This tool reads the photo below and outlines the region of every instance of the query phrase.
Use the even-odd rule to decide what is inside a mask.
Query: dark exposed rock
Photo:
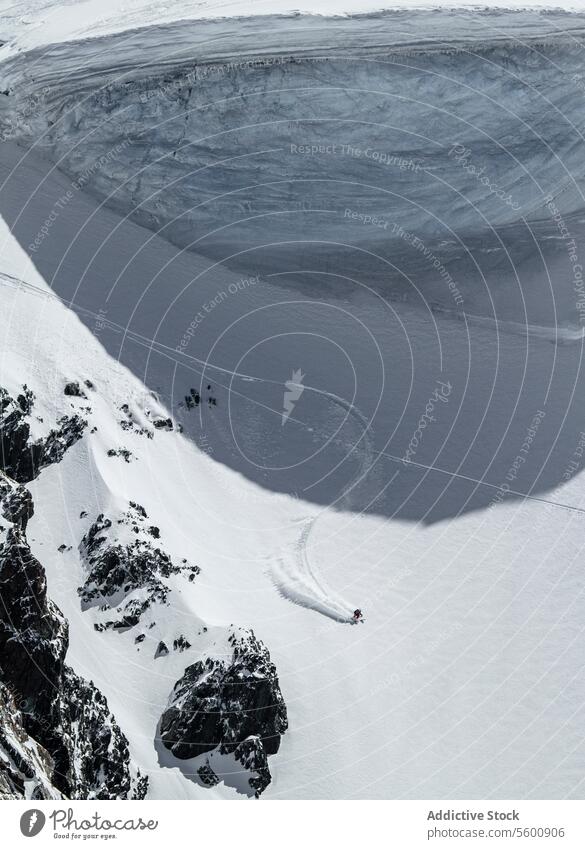
[[[78,382],[70,382],[66,384],[64,390],[64,394],[68,396],[78,397],[83,398],[87,398],[86,394],[81,388]]]
[[[244,769],[252,774],[248,780],[250,787],[254,790],[257,797],[264,791],[271,781],[271,777],[265,748],[259,736],[250,736],[240,743],[233,752],[235,759],[241,764]]]
[[[69,667],[65,667],[58,701],[55,705],[54,715],[56,722],[52,752],[56,770],[62,778],[57,783],[69,798],[86,799],[143,799],[147,789],[147,779],[139,774],[135,777],[131,769],[128,742],[110,711],[106,699],[94,685],[74,673]]]
[[[117,449],[109,449],[107,452],[107,456],[112,457],[122,456],[126,463],[130,463],[132,457],[134,456],[131,451],[127,449],[122,447]]]
[[[210,765],[208,761],[197,769],[197,773],[203,785],[207,787],[213,787],[219,784],[220,780]]]
[[[32,497],[30,493],[24,486],[15,484],[7,478],[0,471],[0,510],[3,517],[8,521],[18,526],[22,531],[26,530],[28,520],[34,515],[34,506]]]
[[[219,746],[221,752],[234,754],[242,764],[253,763],[258,784],[252,786],[261,793],[270,780],[266,756],[278,752],[281,736],[288,727],[286,707],[280,689],[276,669],[265,646],[255,636],[251,630],[231,634],[232,657],[229,661],[219,658],[209,658],[187,667],[183,676],[175,685],[168,707],[161,717],[160,736],[163,743],[177,758],[186,759],[209,752]]]
[[[142,600],[138,599],[131,599],[123,605],[116,608],[116,612],[121,618],[108,620],[101,623],[94,624],[94,629],[99,632],[110,630],[123,632],[139,624],[142,614],[148,610],[151,603],[151,599]],[[109,609],[107,605],[103,605],[100,609]]]
[[[185,396],[185,405],[187,409],[191,409],[199,405],[201,400],[200,394],[193,388],[190,389],[190,395]]]
[[[28,735],[24,727],[22,714],[17,701],[7,686],[0,683],[0,799],[60,799],[61,795],[51,781],[54,768],[53,760],[45,749]]]
[[[20,524],[15,524],[2,534],[0,545],[0,679],[17,696],[23,729],[33,742],[49,753],[52,764],[49,769],[51,784],[67,798],[135,798],[144,792],[144,784],[131,768],[127,741],[109,710],[106,700],[93,684],[84,680],[65,664],[68,641],[68,625],[60,610],[47,596],[44,568],[31,552],[23,529],[21,516]],[[21,489],[6,478],[2,478],[2,510],[15,499]],[[0,722],[0,733],[10,734]],[[12,485],[12,495],[5,492]]]
[[[120,420],[119,424],[122,429],[126,431],[131,431],[136,434],[145,436],[151,440],[153,437],[153,432],[146,427],[142,427],[139,423],[135,421],[134,417],[127,403],[125,403],[119,409],[124,413],[125,419]]]
[[[26,483],[34,479],[43,468],[62,459],[66,451],[81,438],[87,422],[78,415],[64,416],[57,421],[57,427],[51,430],[46,437],[34,441],[30,441],[30,426],[26,419],[30,414],[34,405],[34,394],[25,386],[16,401],[0,386],[0,467],[9,477],[20,483]]]
[[[97,630],[113,629],[120,630],[135,626],[144,612],[155,602],[165,604],[170,590],[164,579],[177,574],[193,577],[199,573],[199,568],[186,562],[176,565],[165,552],[153,544],[153,537],[158,538],[160,534],[159,529],[147,524],[147,514],[142,506],[134,502],[129,502],[129,509],[114,521],[102,514],[97,518],[84,537],[80,547],[83,558],[88,567],[88,576],[83,586],[78,589],[84,608],[101,605],[103,609],[116,609],[117,618],[95,626]],[[128,541],[128,533],[121,539],[119,535],[123,528],[128,529],[136,536]],[[130,598],[135,591],[140,591],[140,598]]]
[[[55,689],[58,685],[68,644],[67,625],[58,608],[47,598],[45,574],[41,564],[32,554],[22,530],[15,528],[10,528],[0,549],[0,677],[15,687],[19,693],[34,696],[39,713],[47,714],[55,697]]]
[[[148,518],[147,512],[143,506],[136,502],[130,500],[129,504],[132,509],[141,517],[145,519]]]
[[[153,420],[153,425],[156,429],[169,431],[173,431],[173,423],[171,418],[164,419],[160,418]]]
[[[173,644],[173,650],[184,651],[191,648],[191,644],[182,634],[178,638],[174,639]]]
[[[160,641],[157,647],[154,657],[156,659],[163,656],[167,656],[169,653],[169,649],[163,641]]]

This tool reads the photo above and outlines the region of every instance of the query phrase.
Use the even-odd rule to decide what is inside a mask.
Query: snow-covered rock
[[[68,448],[80,439],[87,422],[79,414],[63,415],[44,438],[31,441],[29,419],[33,415],[35,398],[33,392],[24,385],[21,392],[16,399],[12,398],[6,390],[0,386],[0,461],[5,473],[20,482],[29,482],[36,477],[43,467],[60,461]]]
[[[87,565],[88,575],[79,592],[83,608],[99,606],[102,611],[115,611],[119,618],[95,624],[97,630],[131,628],[138,624],[142,615],[155,603],[165,604],[171,587],[164,581],[172,575],[183,575],[192,582],[200,571],[198,566],[189,564],[185,559],[179,564],[175,564],[164,550],[153,542],[161,537],[159,528],[150,524],[146,512],[142,506],[130,501],[129,508],[113,520],[101,514],[97,518],[81,541],[81,555]]]
[[[0,683],[3,689],[0,698],[0,775],[5,771],[3,792],[21,797],[54,798],[60,794],[68,798],[141,798],[146,794],[147,780],[131,765],[127,741],[110,711],[106,700],[93,683],[84,680],[65,664],[69,640],[68,625],[62,613],[48,597],[44,568],[32,553],[25,533],[27,522],[34,512],[30,493],[0,472],[0,509],[3,519],[13,525],[3,529],[0,551]],[[11,720],[6,685],[10,686],[22,710]],[[26,744],[25,731],[31,738],[29,757],[18,756],[19,744]]]
[[[61,795],[52,782],[54,764],[47,751],[26,733],[23,722],[23,716],[18,707],[18,702],[5,684],[0,683],[0,799],[60,799]],[[28,707],[27,700],[21,700],[23,707]]]
[[[579,706],[583,701],[579,625],[585,615],[581,587],[583,487],[581,327],[568,244],[543,197],[549,190],[582,255],[580,134],[584,116],[579,81],[583,21],[581,15],[443,10],[327,19],[272,15],[261,19],[177,23],[185,3],[126,8],[108,2],[107,21],[83,26],[79,12],[98,8],[97,0],[54,11],[52,0],[41,0],[47,26],[24,26],[12,10],[0,27],[1,180],[0,381],[18,408],[7,445],[17,457],[73,415],[88,421],[81,437],[31,481],[35,512],[22,491],[12,493],[0,540],[21,540],[29,570],[46,573],[49,593],[68,622],[69,644],[61,681],[62,748],[36,743],[64,763],[76,761],[65,794],[129,792],[127,767],[148,775],[152,798],[229,798],[263,791],[264,798],[564,797],[578,794],[583,774]],[[276,666],[290,727],[273,756],[237,703],[227,743],[192,758],[177,757],[160,739],[160,725],[189,669],[209,668],[214,704],[233,665],[232,623],[255,630]],[[177,571],[160,579],[168,599],[151,601],[131,628],[102,628],[148,598],[151,580],[131,535],[180,565],[186,559],[202,566],[196,581]],[[106,561],[91,563],[81,542],[101,515],[113,524],[97,534],[123,558],[139,556],[127,594],[116,559],[114,596]],[[82,740],[66,740],[76,701],[96,706],[81,723],[118,765],[101,788]],[[401,462],[424,414],[433,416],[408,467]],[[145,523],[117,525],[131,502],[145,506]],[[428,409],[438,381],[449,381],[449,401]],[[186,683],[181,698],[197,701],[206,673]],[[257,686],[254,663],[241,691],[253,702]],[[36,398],[30,414],[18,400],[24,382]],[[77,680],[69,681],[67,668],[97,688],[109,706]],[[346,624],[358,605],[366,613],[363,627]],[[267,274],[232,273],[240,261]],[[80,605],[79,587],[95,597]],[[456,303],[449,273],[465,302]],[[301,398],[296,374],[307,375]],[[64,623],[55,610],[46,625]]]
[[[287,712],[280,688],[276,669],[265,646],[251,632],[235,631],[227,638],[232,650],[231,658],[223,659],[209,657],[188,667],[173,689],[168,706],[160,720],[160,737],[164,745],[179,759],[190,759],[217,749],[223,754],[232,754],[245,770],[255,773],[250,779],[250,786],[260,794],[271,781],[267,756],[278,753],[281,737],[288,728]]]

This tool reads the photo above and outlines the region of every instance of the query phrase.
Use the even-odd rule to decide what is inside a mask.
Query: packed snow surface
[[[154,741],[173,686],[190,662],[227,653],[230,627],[252,627],[276,663],[289,718],[266,798],[581,798],[583,776],[583,455],[583,324],[576,265],[583,256],[583,94],[580,81],[585,16],[563,12],[420,10],[333,18],[281,14],[289,10],[258,5],[240,19],[234,6],[127,4],[123,12],[89,3],[63,7],[47,3],[34,14],[21,3],[6,20],[1,62],[0,230],[0,383],[13,392],[26,382],[40,399],[39,430],[78,403],[62,394],[66,381],[91,379],[96,387],[88,433],[56,466],[44,470],[31,487],[37,507],[28,529],[34,552],[47,569],[50,593],[71,623],[70,664],[102,689],[156,798],[238,797],[243,791],[236,773],[212,789],[201,786],[191,761],[179,762]],[[77,590],[86,577],[78,546],[95,515],[119,512],[131,500],[143,505],[171,558],[196,563],[202,571],[192,583],[173,575],[170,605],[155,609],[137,645],[134,632],[95,631],[98,608],[82,609]],[[174,429],[144,436],[155,416],[171,417]],[[191,644],[188,650],[154,656],[182,634]],[[87,27],[80,15],[93,10],[104,19]],[[364,625],[349,626],[356,607],[365,613]],[[126,404],[137,427],[122,429]]]

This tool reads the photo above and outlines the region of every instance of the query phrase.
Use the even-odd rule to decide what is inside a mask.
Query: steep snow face
[[[585,16],[556,13],[418,12],[336,19],[268,17],[159,26],[83,42],[83,69],[78,68],[79,43],[71,42],[22,54],[4,63],[2,104],[6,133],[46,150],[77,184],[177,244],[251,273],[278,274],[311,286],[309,271],[328,275],[327,285],[350,290],[363,283],[416,303],[429,302],[454,311],[540,325],[579,325],[582,312],[563,233],[581,239],[584,175],[581,151],[585,126],[585,84],[581,78]]]
[[[490,86],[570,158],[572,148],[522,82],[504,85],[509,66],[530,76],[541,96],[569,98],[567,74],[548,77],[542,57],[572,69],[580,17],[508,15],[503,35],[500,17],[429,14],[421,19],[397,14],[390,35],[379,18],[355,22],[361,47],[343,21],[273,19],[161,27],[18,55],[18,44],[4,51],[2,104],[6,143],[0,146],[1,344],[0,379],[14,394],[25,380],[39,400],[32,439],[45,437],[47,422],[85,413],[84,435],[30,485],[37,509],[27,531],[33,554],[46,569],[49,593],[69,621],[69,664],[103,691],[154,798],[190,798],[263,794],[283,798],[578,797],[582,780],[582,527],[583,505],[582,333],[550,324],[552,293],[561,319],[575,325],[576,296],[566,236],[545,217],[528,230],[511,205],[478,188],[474,150],[485,143],[498,179],[504,176],[483,112],[469,93],[458,62],[487,102]],[[233,682],[241,674],[248,685],[273,663],[286,705],[265,728],[237,722],[245,740],[220,738],[212,755],[201,750],[201,732],[188,711]],[[304,135],[332,144],[342,125],[355,142],[353,116],[368,123],[361,154],[292,151]],[[435,64],[457,78],[452,88],[434,81],[432,92],[465,110],[451,137],[439,104],[424,99]],[[435,171],[366,155],[367,145],[388,137],[373,126],[371,112],[383,114],[392,155],[435,163]],[[519,127],[534,179],[554,181],[529,131]],[[569,187],[553,201],[570,235],[578,227],[579,208]],[[455,271],[468,252],[487,274],[478,292]],[[390,62],[387,85],[397,115],[365,89]],[[203,254],[240,254],[229,262],[244,265],[243,244],[255,274],[236,274]],[[548,270],[563,260],[545,293],[531,259],[541,253]],[[485,213],[466,212],[440,178],[444,174]],[[200,61],[195,85],[161,90],[161,80],[189,74]],[[255,225],[240,221],[239,195],[260,207]],[[236,663],[234,640],[265,646]],[[527,325],[507,261],[525,284]],[[403,232],[380,226],[380,211],[404,218]],[[458,305],[435,260],[465,289]],[[120,210],[107,209],[87,192],[106,198],[115,185]],[[452,225],[465,247],[436,227],[432,212]],[[160,546],[156,574],[144,569],[144,553]],[[173,754],[176,726],[194,747]],[[501,135],[507,125],[493,102],[488,116]],[[392,280],[380,277],[370,251],[373,244]],[[182,250],[136,222],[147,223],[192,251]],[[336,55],[319,61],[334,29]],[[377,191],[395,198],[396,210],[379,205]],[[265,746],[288,725],[277,753]],[[63,159],[64,175],[37,151]],[[356,606],[365,612],[365,624],[349,625]],[[333,136],[323,135],[320,118],[333,118]],[[463,133],[471,153],[452,151]],[[224,112],[212,95],[220,82]],[[261,67],[238,64],[263,55]],[[282,284],[293,276],[302,293]],[[346,106],[340,115],[331,88]],[[531,42],[520,53],[513,38]]]
[[[80,190],[63,206],[39,252],[28,258],[16,239],[27,245],[70,184],[47,163],[7,144],[0,147],[3,207],[16,235],[0,220],[3,274],[0,278],[0,375],[13,393],[26,382],[35,394],[39,428],[90,405],[83,437],[30,485],[36,509],[26,531],[34,555],[46,569],[49,594],[69,621],[68,665],[98,686],[129,743],[131,760],[149,780],[149,795],[156,798],[242,797],[266,782],[258,729],[238,752],[179,759],[160,741],[160,723],[189,667],[211,657],[215,669],[234,655],[232,634],[251,629],[269,650],[287,708],[288,729],[268,763],[273,780],[262,795],[271,798],[579,797],[582,778],[582,663],[583,455],[581,346],[450,318],[372,299],[296,299],[264,279],[239,290],[238,278],[98,206]],[[162,576],[170,591],[164,604],[155,603],[130,627],[97,629],[126,612],[85,606],[79,592],[89,577],[84,540],[101,513],[112,520],[112,545],[152,539],[177,565],[186,559],[201,570],[192,582],[184,575]],[[181,347],[188,326],[219,290],[227,292]],[[136,526],[116,523],[134,501],[149,517]],[[415,448],[414,431],[428,403],[435,420]],[[285,380],[295,408],[282,423]],[[355,375],[335,357],[344,342]],[[348,625],[356,606],[365,612],[365,624]],[[307,329],[332,346],[311,348]],[[417,466],[399,462],[411,444]],[[253,347],[277,331],[277,346]],[[300,364],[306,386],[299,398],[296,370]],[[64,393],[72,382],[88,397]],[[388,422],[402,420],[390,442]],[[155,428],[170,415],[176,426]],[[207,403],[210,383],[218,406]],[[273,491],[299,489],[295,498]],[[515,460],[526,445],[526,463]]]

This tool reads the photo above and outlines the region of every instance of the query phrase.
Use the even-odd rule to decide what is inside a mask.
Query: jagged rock
[[[62,795],[52,783],[51,778],[54,768],[53,760],[45,749],[28,735],[24,727],[22,714],[17,702],[6,685],[0,683],[0,799],[29,799],[33,800],[52,799],[61,799]],[[22,706],[27,707],[25,701]]]
[[[252,631],[243,631],[238,634],[232,633],[229,639],[233,652],[229,661],[219,658],[209,658],[187,667],[183,676],[175,685],[168,707],[161,717],[160,736],[163,743],[177,758],[186,759],[209,752],[219,746],[223,753],[238,753],[237,757],[251,763],[253,754],[258,767],[258,785],[264,789],[270,779],[266,756],[278,752],[281,736],[288,727],[286,707],[280,689],[276,669],[265,646],[255,637]],[[249,738],[257,738],[258,743],[240,746]]]
[[[160,641],[157,647],[154,657],[156,659],[162,656],[167,656],[169,653],[169,649],[163,641]]]
[[[182,652],[190,648],[191,648],[191,644],[182,634],[178,638],[174,639],[173,644],[173,650],[178,650]]]
[[[173,431],[173,423],[171,418],[161,419],[153,419],[153,426],[157,429],[163,429],[167,431]]]
[[[249,777],[248,782],[251,788],[254,790],[257,797],[264,791],[271,781],[271,775],[269,770],[266,752],[261,739],[257,736],[250,736],[240,743],[233,752],[235,758],[243,767],[247,771],[254,774]]]
[[[26,419],[30,414],[34,405],[34,394],[25,386],[16,401],[0,386],[0,413],[2,417],[0,424],[0,469],[17,482],[24,483],[31,481],[37,476],[41,469],[62,459],[66,451],[81,438],[87,422],[78,415],[61,417],[57,422],[58,427],[52,429],[47,437],[30,442],[30,426]]]
[[[64,394],[68,396],[78,397],[87,399],[86,393],[82,390],[78,382],[70,382],[66,384],[64,390]]]
[[[212,787],[218,785],[220,780],[210,765],[208,761],[197,769],[197,773],[203,785],[207,787]]]
[[[125,462],[129,463],[134,455],[133,455],[131,451],[125,448],[120,448],[116,449],[109,449],[107,452],[107,456],[112,457],[122,456]]]
[[[30,493],[24,486],[15,484],[7,478],[4,474],[0,472],[0,511],[3,517],[8,521],[18,526],[22,531],[26,530],[28,521],[34,514],[34,506],[32,497]]]
[[[139,435],[143,435],[150,439],[153,439],[153,432],[147,428],[142,426],[134,420],[134,417],[127,402],[120,407],[120,410],[124,413],[125,418],[119,422],[121,428],[126,431],[131,431]]]
[[[172,575],[182,573],[187,577],[193,577],[200,572],[199,567],[184,562],[177,566],[166,553],[153,545],[153,539],[160,536],[159,529],[147,524],[147,514],[142,506],[130,501],[128,510],[120,515],[115,521],[101,514],[92,525],[83,539],[80,547],[82,556],[89,569],[85,584],[78,589],[84,608],[101,605],[106,609],[116,609],[119,618],[95,625],[97,630],[130,628],[138,623],[143,613],[154,603],[166,603],[170,589],[164,580]],[[127,533],[120,539],[123,528],[129,528],[136,538],[129,541]],[[135,592],[139,597],[128,598]]]
[[[185,396],[185,405],[187,409],[191,409],[199,405],[201,400],[201,396],[197,390],[191,387],[190,391],[190,395]]]
[[[3,681],[12,684],[19,693],[33,696],[39,714],[47,714],[54,699],[63,666],[68,643],[67,624],[57,607],[47,598],[45,574],[41,564],[32,554],[22,530],[15,527],[9,529],[4,542],[0,547],[0,675]]]
[[[144,799],[148,784],[147,779],[134,771],[131,767],[128,742],[110,711],[105,697],[94,685],[74,673],[69,667],[64,667],[59,700],[54,705],[55,730],[54,744],[51,750],[55,763],[55,772],[63,777],[61,784],[68,798],[79,799]]]
[[[67,798],[136,798],[145,791],[144,782],[131,766],[127,741],[109,710],[105,699],[93,684],[82,679],[65,664],[68,641],[68,625],[62,613],[48,597],[44,569],[29,549],[20,514],[20,524],[13,525],[3,534],[0,546],[0,680],[18,695],[19,704],[27,706],[21,712],[23,730],[50,754],[52,761],[50,783]],[[2,481],[2,511],[16,499],[21,489],[3,476]],[[6,495],[7,486],[13,492]]]

